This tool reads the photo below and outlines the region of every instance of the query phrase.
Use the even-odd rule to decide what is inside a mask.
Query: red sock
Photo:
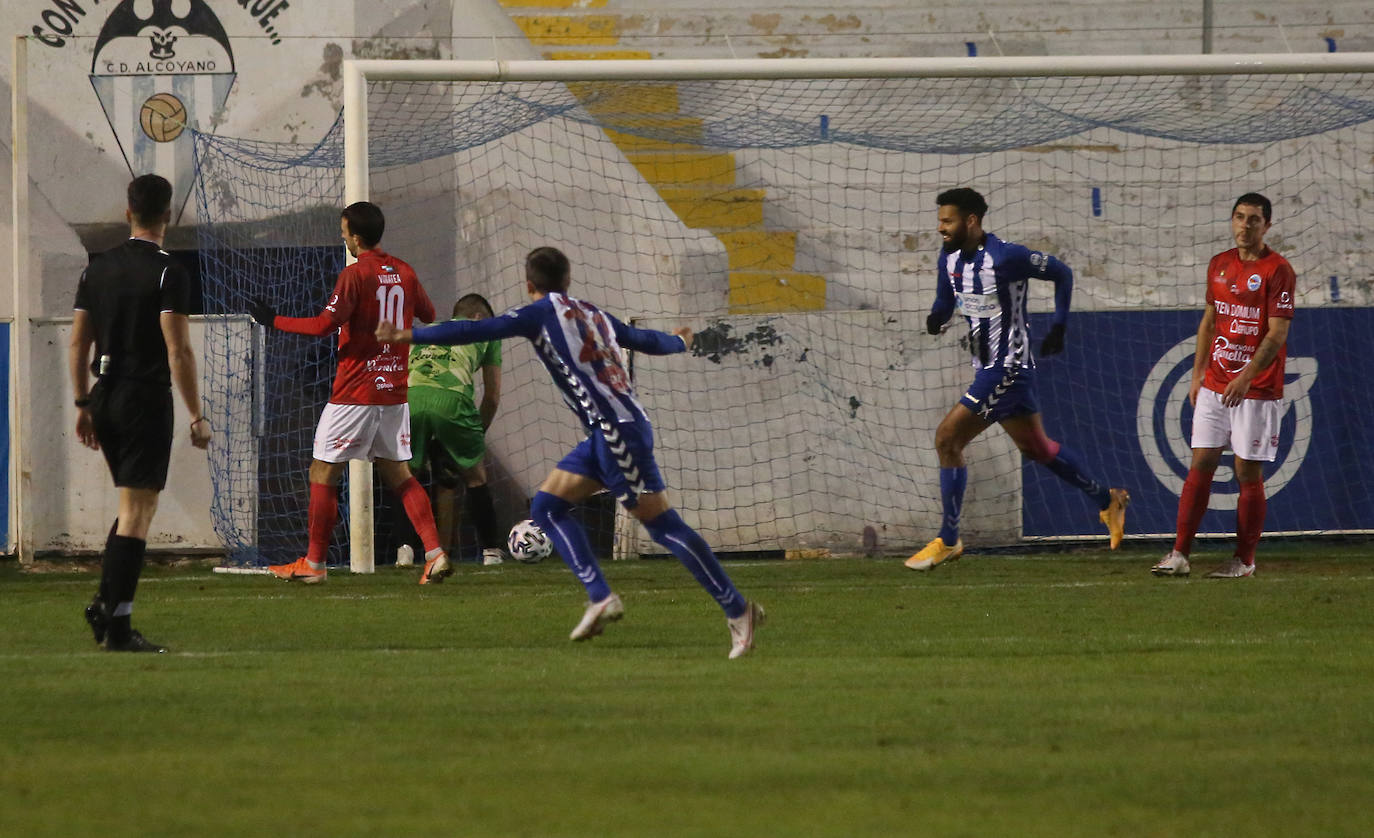
[[[410,520],[420,537],[426,552],[439,548],[440,543],[430,501],[428,497],[416,479],[412,476],[396,490]]]
[[[332,485],[311,482],[308,517],[308,527],[309,545],[306,557],[308,561],[319,564],[325,562],[333,528],[337,520],[337,489]]]
[[[1177,519],[1176,538],[1173,549],[1186,556],[1190,554],[1193,541],[1202,518],[1208,507],[1213,474],[1190,469],[1180,496]]]
[[[1235,555],[1248,565],[1253,565],[1255,550],[1262,532],[1267,504],[1263,481],[1257,481],[1250,483],[1239,483],[1239,498],[1237,512],[1237,545]]]

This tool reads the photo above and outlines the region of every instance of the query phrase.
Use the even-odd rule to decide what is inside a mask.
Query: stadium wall
[[[32,429],[28,437],[32,445],[30,464],[33,470],[32,521],[35,551],[65,554],[103,549],[110,524],[117,517],[118,498],[102,455],[83,446],[75,434],[76,413],[66,376],[71,319],[39,319],[34,325],[30,355],[33,369],[45,371],[33,391],[36,396],[30,405]],[[151,549],[218,549],[221,545],[210,518],[211,479],[205,453],[189,445],[184,410],[178,396],[167,492],[163,492],[147,541]],[[202,387],[206,386],[206,360],[200,350],[204,335],[204,318],[192,318],[190,334],[198,356]],[[251,441],[251,427],[223,427],[213,429],[220,445],[229,437],[241,435]],[[230,397],[250,401],[253,393],[246,389]],[[252,510],[242,509],[245,518]]]
[[[604,7],[621,43],[663,57],[874,55],[1055,54],[1133,52],[1195,52],[1200,44],[1196,2],[1134,3],[998,3],[971,21],[962,3],[827,3],[805,0],[747,9],[716,0],[610,0]],[[532,54],[514,0],[306,2],[242,4],[228,0],[205,0],[227,36],[233,71],[231,86],[193,90],[193,114],[214,133],[268,140],[313,141],[327,132],[340,101],[339,65],[345,57],[526,57]],[[36,314],[51,318],[66,315],[86,253],[116,243],[124,234],[122,192],[131,172],[150,143],[138,137],[137,88],[119,88],[111,101],[101,102],[96,43],[117,4],[56,3],[51,0],[19,0],[7,5],[10,34],[31,34],[30,91],[33,277],[26,278]],[[805,225],[810,200],[804,187],[783,181],[775,212],[786,213],[802,235],[798,255],[818,274],[837,264],[855,264],[842,250],[863,250],[899,265],[829,287],[851,288],[827,301],[836,309],[884,305],[913,274],[926,295],[934,245],[923,200],[883,221],[901,231],[879,241],[836,242],[820,225]],[[1374,45],[1374,12],[1363,3],[1217,2],[1216,51],[1367,49]],[[507,265],[517,248],[480,254],[483,214],[458,198],[443,208],[465,233],[435,260],[434,273],[481,258]],[[1042,242],[1082,270],[1101,263],[1074,241],[1055,240],[1053,230],[1036,230],[1030,213],[1022,220],[1002,214],[996,227],[1023,241]],[[525,388],[519,375],[508,380],[508,410],[536,411],[545,408],[546,385]],[[701,253],[674,254],[664,270],[708,273],[718,256],[705,242]],[[42,544],[71,543],[67,510],[36,521]],[[1095,291],[1085,283],[1077,307],[1105,309],[1121,302],[1114,289]],[[0,88],[8,94],[12,38],[0,38]],[[1138,296],[1125,301],[1133,305],[1196,305],[1196,299],[1159,300]],[[0,232],[9,237],[9,188],[0,191]],[[182,154],[173,156],[171,174],[181,185],[189,177]],[[171,247],[193,246],[193,230],[173,229]],[[745,165],[762,173],[779,167],[762,155]],[[182,542],[199,543],[198,524],[188,521]],[[8,148],[9,113],[0,110],[1,141]],[[709,310],[710,285],[699,303],[688,301],[687,309]],[[461,279],[435,297],[450,304]],[[498,288],[491,291],[498,308],[513,301]],[[594,14],[588,7],[560,13],[572,19]],[[30,395],[38,415],[41,401],[47,396],[36,387]],[[1225,232],[1220,225],[1203,239],[1222,242]],[[1046,197],[1030,194],[1016,200],[1029,207]],[[48,373],[66,376],[60,357],[45,355],[58,365]],[[1011,202],[1010,191],[992,196],[1004,206]],[[7,295],[0,295],[0,316],[11,307]],[[1367,264],[1366,254],[1351,254],[1351,264]],[[523,451],[521,439],[511,439],[509,448]],[[52,452],[35,450],[34,463]]]

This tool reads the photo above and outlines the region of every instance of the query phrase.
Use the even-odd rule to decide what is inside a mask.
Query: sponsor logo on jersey
[[[986,318],[999,315],[1001,311],[1001,305],[996,294],[979,294],[959,292],[955,294],[956,302],[960,311],[964,316],[972,318]]]
[[[380,391],[386,391],[395,389],[395,385],[390,382],[385,376],[377,376],[374,380],[374,388]]]
[[[1216,301],[1214,304],[1217,314],[1226,316],[1258,320],[1261,316],[1262,312],[1260,307],[1256,306],[1250,306],[1222,301]]]

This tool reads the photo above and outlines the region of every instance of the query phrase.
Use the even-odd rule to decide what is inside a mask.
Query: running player
[[[601,634],[606,623],[620,619],[624,610],[620,597],[609,589],[584,532],[572,513],[574,506],[605,487],[643,524],[653,539],[673,553],[724,609],[731,638],[730,659],[741,657],[753,648],[755,630],[764,620],[764,610],[738,592],[706,542],[668,504],[665,485],[652,454],[653,436],[649,420],[635,395],[621,356],[622,347],[658,356],[685,351],[690,345],[692,330],[683,327],[670,334],[628,326],[592,304],[569,296],[570,268],[566,255],[551,246],[533,250],[526,259],[526,290],[533,302],[497,317],[479,321],[452,321],[409,331],[386,321],[377,325],[377,340],[392,342],[463,344],[518,336],[528,338],[588,435],[547,477],[531,504],[531,516],[547,534],[588,593],[589,605],[569,637],[576,642]]]
[[[976,190],[957,187],[937,195],[939,231],[945,243],[938,258],[937,298],[927,319],[927,332],[938,335],[957,307],[967,319],[975,376],[968,390],[937,427],[935,441],[939,461],[943,519],[939,536],[905,562],[907,568],[925,571],[956,558],[964,551],[958,528],[967,475],[963,451],[968,444],[993,423],[1000,424],[1023,454],[1088,495],[1098,505],[1100,520],[1108,527],[1111,549],[1117,549],[1124,534],[1124,513],[1130,497],[1124,489],[1109,489],[1085,475],[1073,451],[1046,436],[1035,395],[1027,304],[1030,279],[1050,280],[1055,286],[1053,325],[1039,346],[1042,357],[1062,352],[1072,289],[1072,270],[1056,258],[998,238],[981,228],[988,204]]]
[[[1171,551],[1150,570],[1155,576],[1187,576],[1191,572],[1188,558],[1198,526],[1207,509],[1213,477],[1226,444],[1231,446],[1239,489],[1236,550],[1231,561],[1207,575],[1211,578],[1245,578],[1255,573],[1255,549],[1261,535],[1267,504],[1263,482],[1263,463],[1274,461],[1277,455],[1287,338],[1294,311],[1295,275],[1290,263],[1263,243],[1272,218],[1272,203],[1260,193],[1247,193],[1236,199],[1231,216],[1231,231],[1237,247],[1212,257],[1206,274],[1206,304],[1198,330],[1189,399],[1194,408],[1191,465],[1179,499],[1176,540]]]
[[[339,331],[338,368],[331,395],[317,425],[309,474],[308,553],[296,561],[268,568],[279,578],[317,584],[327,578],[326,555],[337,514],[337,486],[349,459],[373,460],[385,484],[397,493],[424,545],[426,562],[419,584],[441,581],[454,570],[440,544],[428,497],[407,466],[411,455],[407,398],[408,348],[379,343],[372,334],[379,321],[407,328],[415,317],[427,322],[435,319],[434,307],[407,263],[384,252],[379,245],[386,225],[382,211],[370,202],[357,202],[342,210],[340,224],[343,242],[357,261],[341,271],[326,309],[313,318],[280,317],[266,300],[254,299],[251,314],[258,323],[289,332],[319,337]]]

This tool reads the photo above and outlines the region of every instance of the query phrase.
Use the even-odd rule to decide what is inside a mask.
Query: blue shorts
[[[996,423],[1005,419],[1039,412],[1038,405],[1035,395],[1032,368],[1009,369],[999,366],[977,370],[974,380],[959,402],[987,422]]]
[[[653,456],[653,433],[648,421],[642,420],[611,425],[611,433],[607,434],[599,429],[593,432],[558,463],[558,469],[593,479],[605,486],[627,509],[633,509],[638,505],[638,495],[663,491],[666,487]]]

